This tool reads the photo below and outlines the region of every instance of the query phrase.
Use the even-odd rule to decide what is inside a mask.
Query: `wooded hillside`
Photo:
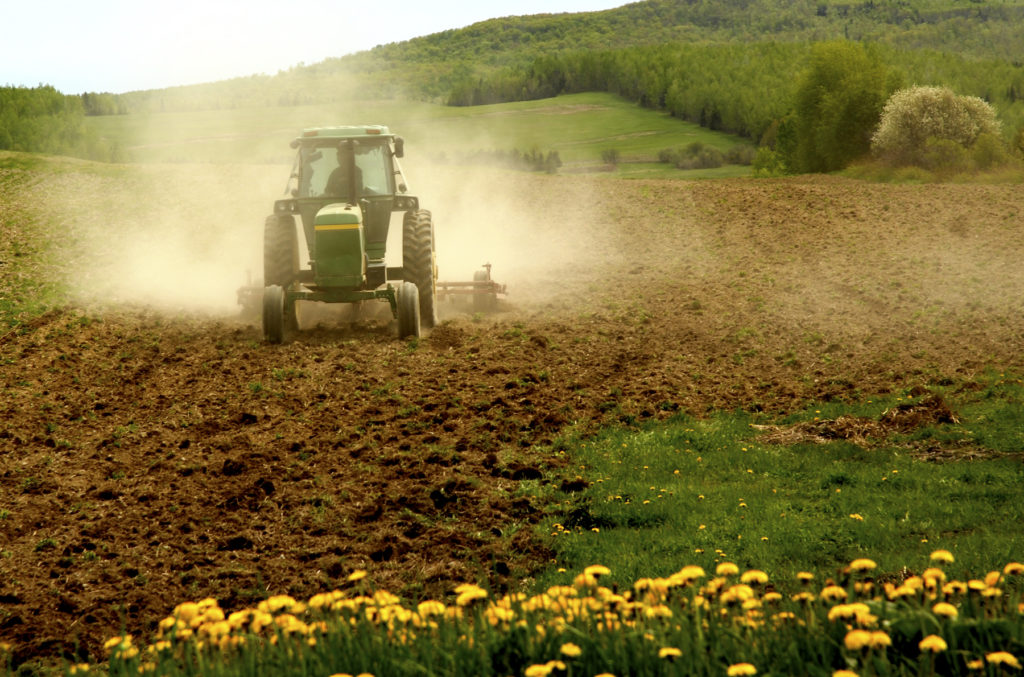
[[[117,94],[86,92],[68,113],[69,119],[30,115],[37,123],[13,123],[9,105],[0,116],[0,147],[80,154],[93,151],[33,141],[44,133],[28,131],[42,119],[49,137],[73,135],[73,116],[307,105],[353,99],[408,98],[462,105],[515,101],[583,91],[607,91],[703,125],[758,140],[791,109],[795,83],[806,67],[811,45],[836,39],[867,44],[902,83],[946,86],[961,94],[978,96],[995,105],[1009,139],[1024,126],[1024,45],[1018,28],[1024,21],[1024,0],[795,0],[783,4],[767,0],[647,0],[604,11],[499,18],[309,65],[301,64],[272,76],[259,75],[200,85]]]

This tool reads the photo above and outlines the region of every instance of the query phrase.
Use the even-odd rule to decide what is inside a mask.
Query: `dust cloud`
[[[37,191],[44,220],[65,225],[70,237],[56,237],[72,301],[85,306],[143,306],[163,311],[237,315],[237,289],[245,284],[261,282],[263,222],[285,187],[293,153],[287,143],[304,127],[355,122],[367,116],[348,110],[315,109],[271,112],[260,130],[253,131],[253,121],[218,119],[221,126],[193,139],[195,131],[169,129],[174,116],[159,117],[131,149],[138,163],[58,175]],[[599,202],[601,180],[436,162],[437,138],[429,138],[430,121],[409,119],[392,125],[392,131],[406,136],[406,156],[402,161],[410,191],[434,216],[439,274],[442,281],[469,281],[486,264],[491,263],[493,279],[507,285],[514,303],[548,299],[563,293],[561,284],[567,274],[609,264],[608,251],[618,251],[608,227],[594,227],[599,220],[611,218]],[[401,212],[392,216],[387,264],[401,266]],[[478,148],[502,148],[501,142],[482,138],[464,142]],[[178,140],[171,145],[152,144],[160,137]],[[307,261],[300,227],[300,259]],[[231,163],[216,162],[217,156],[236,160]]]
[[[262,220],[282,185],[278,168],[240,165],[127,165],[93,173],[64,173],[35,188],[41,215],[53,237],[52,248],[60,259],[71,301],[89,307],[147,306],[166,311],[198,311],[219,314],[237,311],[236,289],[246,282],[247,270],[258,276],[261,270]]]

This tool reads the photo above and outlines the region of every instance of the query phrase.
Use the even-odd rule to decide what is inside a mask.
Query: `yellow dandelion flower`
[[[612,572],[608,567],[598,564],[588,566],[584,570],[585,574],[595,577],[599,577],[603,575],[608,575]]]
[[[847,591],[841,587],[834,585],[829,585],[822,589],[820,594],[822,599],[829,601],[839,601],[847,599]]]
[[[696,579],[706,577],[706,572],[702,567],[695,565],[686,565],[676,574],[685,581],[692,581]]]
[[[857,673],[850,670],[838,670],[832,673],[832,677],[859,677]]]
[[[970,670],[979,670],[979,671],[984,669],[984,661],[981,659],[973,659],[975,660],[970,660],[966,663],[966,667]]]
[[[847,649],[853,651],[858,651],[871,645],[871,632],[864,630],[856,629],[848,632],[844,639],[844,644]]]
[[[444,615],[446,608],[443,603],[435,600],[428,600],[418,604],[417,609],[421,617],[427,617],[437,615]]]
[[[295,599],[287,595],[276,595],[260,602],[257,606],[258,610],[270,613],[275,613],[283,609],[290,610],[296,603]]]
[[[73,675],[78,674],[82,674],[90,672],[90,665],[87,663],[73,664],[69,669],[69,674]],[[0,649],[2,649],[1,645]]]
[[[741,577],[741,582],[745,584],[757,584],[762,585],[767,583],[769,579],[768,575],[764,571],[751,569],[743,573]]]
[[[571,658],[581,656],[582,650],[576,643],[568,642],[561,645],[560,649],[560,653]]]
[[[585,588],[596,587],[598,584],[598,579],[594,575],[583,572],[575,577],[573,581],[573,586],[577,588]]]
[[[1024,564],[1016,562],[1010,562],[1004,567],[1003,571],[1004,575],[1020,575],[1024,574]]]
[[[870,639],[870,646],[873,648],[878,648],[891,646],[892,642],[888,634],[882,631],[872,631]]]
[[[485,599],[488,595],[486,591],[476,586],[469,586],[464,588],[462,592],[457,595],[456,604],[459,607],[464,607],[480,599]]]
[[[354,571],[345,579],[349,582],[355,582],[361,580],[367,576],[367,571],[359,569]]]
[[[850,518],[855,520],[858,521],[864,521],[864,520],[863,516],[857,513],[854,513],[849,515]]]
[[[736,564],[729,562],[721,562],[716,568],[716,576],[729,576],[738,574],[739,570]]]
[[[739,677],[757,675],[757,670],[755,666],[749,663],[739,663],[731,665],[727,669],[727,673],[728,677]]]
[[[1002,578],[1002,574],[997,571],[990,571],[986,576],[984,580],[987,586],[992,587],[996,586],[1001,582]]]
[[[862,572],[875,569],[877,565],[873,560],[866,558],[859,558],[852,561],[849,566],[852,571]]]
[[[944,639],[937,635],[933,634],[924,638],[919,644],[919,649],[923,652],[927,652],[938,653],[947,650],[948,646]]]
[[[125,635],[113,637],[109,639],[104,643],[104,647],[108,652],[116,649],[123,650],[132,646],[132,634],[125,634]]]
[[[814,578],[814,574],[809,572],[802,572],[797,573],[797,577],[800,582],[806,584],[811,582]]]
[[[930,560],[939,562],[948,563],[954,562],[954,556],[949,550],[939,549],[932,552],[930,556]]]
[[[996,665],[1004,665],[1012,667],[1016,669],[1020,669],[1021,665],[1014,655],[1005,651],[999,651],[986,654],[985,658],[986,662]]]
[[[678,648],[674,647],[662,647],[658,653],[658,657],[663,659],[667,658],[671,660],[678,657],[681,657],[682,653]]]

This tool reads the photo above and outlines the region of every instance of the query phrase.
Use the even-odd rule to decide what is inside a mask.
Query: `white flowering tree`
[[[992,107],[980,98],[971,96],[959,96],[946,87],[917,86],[895,92],[884,106],[880,123],[872,138],[871,146],[874,154],[885,162],[897,166],[917,165],[935,169],[962,169],[971,158],[975,164],[991,166],[1004,154],[1000,137],[1001,126]]]

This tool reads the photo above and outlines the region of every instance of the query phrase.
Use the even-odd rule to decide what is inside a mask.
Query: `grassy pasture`
[[[1024,551],[1024,536],[1018,527],[1024,516],[1017,498],[1024,476],[1018,452],[1024,445],[1020,429],[1024,392],[1018,379],[990,375],[981,391],[955,397],[961,422],[926,425],[908,434],[893,434],[872,443],[823,438],[813,442],[790,436],[790,445],[763,438],[764,424],[791,428],[823,426],[844,416],[875,422],[899,407],[912,408],[929,396],[893,395],[857,404],[822,403],[778,420],[760,421],[746,413],[720,413],[702,420],[685,417],[643,431],[610,431],[599,439],[573,442],[567,451],[589,487],[564,502],[563,513],[547,522],[563,570],[576,571],[597,561],[611,567],[613,579],[624,586],[643,576],[667,576],[684,564],[697,564],[711,571],[724,560],[767,571],[775,581],[794,581],[802,569],[837,578],[848,561],[868,556],[893,576],[904,567],[919,574],[934,549],[949,549],[958,562],[946,572],[956,576],[998,568]],[[914,449],[939,447],[967,450],[937,463]],[[566,584],[566,575],[551,571],[543,583]]]
[[[681,147],[697,141],[723,151],[744,140],[718,133],[636,105],[609,94],[583,93],[537,101],[458,108],[408,101],[361,101],[343,105],[326,105],[95,117],[86,121],[98,135],[118,144],[134,162],[289,163],[293,154],[286,144],[303,127],[340,124],[386,124],[408,140],[410,156],[453,160],[476,151],[557,150],[567,170],[600,167],[602,150],[617,149],[621,156],[620,174],[632,174],[632,162],[652,162],[660,149]],[[692,178],[694,174],[655,165],[656,175]],[[651,164],[639,164],[635,172],[650,177]],[[717,171],[733,177],[739,168]],[[739,173],[750,173],[745,167]]]

